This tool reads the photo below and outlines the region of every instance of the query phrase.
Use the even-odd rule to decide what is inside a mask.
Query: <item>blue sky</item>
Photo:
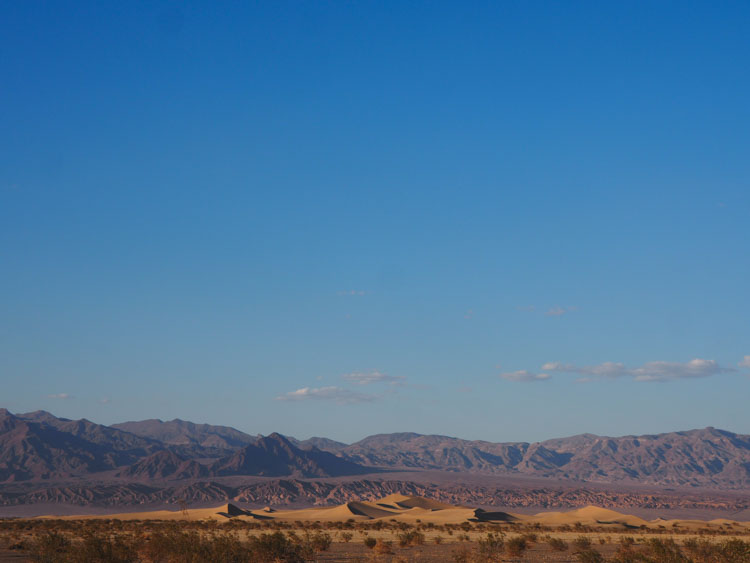
[[[5,2],[0,9],[0,373],[2,405],[16,412],[39,409],[104,423],[146,418],[181,419],[231,425],[251,433],[323,435],[349,442],[379,432],[412,431],[494,440],[536,440],[584,432],[605,434],[652,433],[709,425],[750,434],[750,300],[750,33],[750,6],[744,2],[282,3],[181,3]]]

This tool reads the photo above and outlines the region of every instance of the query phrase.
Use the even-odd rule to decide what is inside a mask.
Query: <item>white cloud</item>
[[[631,377],[637,381],[665,381],[683,379],[708,377],[724,373],[735,371],[734,369],[723,367],[713,360],[695,359],[685,363],[660,361],[648,362],[637,368],[628,368],[622,363],[608,362],[591,366],[578,366],[556,362],[550,362],[542,365],[543,370],[575,374],[587,377],[591,376],[611,378],[624,377]]]
[[[305,387],[297,390],[288,392],[280,396],[276,397],[276,400],[281,401],[325,400],[334,402],[340,404],[350,404],[366,402],[370,402],[378,398],[373,395],[355,392],[350,390],[335,386],[328,386],[316,388]]]
[[[111,399],[108,397],[104,397],[98,400],[100,401],[97,401],[101,404],[107,404],[111,403]]]
[[[624,364],[612,362],[605,362],[601,364],[592,366],[584,366],[580,367],[572,364],[566,364],[558,362],[549,362],[542,365],[542,369],[548,371],[555,371],[559,372],[580,374],[589,376],[616,377],[623,375],[628,375],[628,370]]]
[[[387,383],[393,385],[402,385],[405,383],[406,377],[402,376],[393,376],[381,373],[377,371],[372,371],[367,373],[361,372],[350,373],[342,376],[345,381],[359,385],[367,385],[377,383]]]
[[[750,355],[746,355],[738,364],[739,367],[744,368],[750,368]]]
[[[541,381],[549,379],[551,375],[544,373],[536,373],[525,370],[519,370],[514,372],[508,372],[500,374],[499,377],[510,381],[523,382],[528,382]]]
[[[59,393],[57,394],[49,394],[48,393],[47,398],[54,399],[66,400],[75,398],[73,396],[67,393]]]

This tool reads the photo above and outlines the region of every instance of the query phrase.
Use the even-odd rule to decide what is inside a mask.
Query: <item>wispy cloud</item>
[[[346,381],[358,385],[368,385],[378,383],[387,383],[391,385],[404,385],[407,377],[401,376],[392,376],[376,371],[372,371],[370,372],[356,372],[343,375],[342,378]]]
[[[72,399],[75,397],[74,396],[67,393],[58,393],[56,394],[49,394],[48,393],[47,398],[54,399],[67,400]]]
[[[750,355],[747,355],[743,357],[743,358],[738,364],[739,367],[744,368],[750,368]]]
[[[294,391],[291,391],[277,397],[276,400],[281,401],[292,401],[321,400],[334,402],[338,404],[351,404],[375,401],[378,396],[356,392],[343,388],[335,386],[329,386],[318,388],[304,387]]]
[[[630,368],[619,362],[606,362],[601,364],[589,366],[579,366],[557,362],[550,362],[543,365],[542,369],[546,371],[575,374],[590,378],[596,377],[603,378],[631,377],[636,381],[646,382],[651,381],[668,381],[681,379],[702,378],[735,371],[734,369],[721,366],[714,360],[694,359],[684,363],[661,361],[648,362],[637,368]]]
[[[547,310],[545,313],[546,316],[561,316],[577,310],[577,307],[564,307],[556,306]]]
[[[107,404],[111,403],[111,399],[108,397],[104,397],[98,400],[99,403],[105,405],[103,404]]]
[[[510,381],[523,382],[530,382],[543,381],[549,379],[550,375],[546,373],[536,373],[525,370],[517,370],[519,371],[509,372],[499,374],[499,377]]]

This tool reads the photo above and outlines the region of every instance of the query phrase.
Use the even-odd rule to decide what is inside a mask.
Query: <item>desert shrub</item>
[[[202,549],[206,563],[210,561],[226,563],[240,563],[251,559],[251,544],[247,544],[240,541],[236,535],[228,533],[223,533],[207,538],[202,538]],[[296,562],[297,558],[291,558],[286,560]],[[281,531],[276,533],[283,537]]]
[[[143,555],[146,560],[155,563],[210,563],[214,562],[231,563],[249,561],[271,561],[275,559],[290,563],[296,563],[302,560],[294,543],[282,533],[264,534],[252,539],[246,544],[240,541],[235,534],[223,533],[217,535],[201,536],[196,530],[182,531],[176,527],[162,531],[154,532],[143,550]]]
[[[722,563],[737,563],[750,561],[750,543],[737,539],[731,539],[721,543],[719,547],[719,551]]]
[[[501,534],[488,533],[484,538],[480,538],[478,542],[478,553],[480,561],[498,561],[503,550],[505,542],[503,535]]]
[[[370,537],[366,537],[364,540],[364,545],[370,549],[374,548],[377,542],[378,541],[374,538]]]
[[[576,549],[582,551],[590,549],[592,545],[592,542],[590,538],[581,535],[573,540],[573,544]]]
[[[709,541],[705,539],[688,538],[683,543],[683,549],[690,555],[691,559],[699,562],[708,561],[714,558],[714,554],[716,547]]]
[[[517,557],[521,556],[528,546],[525,538],[520,536],[509,539],[505,543],[505,550],[507,554],[512,557]]]
[[[330,547],[332,542],[332,538],[330,534],[321,531],[317,531],[311,535],[308,531],[305,534],[305,544],[314,552],[320,552],[327,551]]]
[[[651,560],[655,563],[691,563],[690,559],[683,554],[679,546],[671,539],[663,540],[654,538],[648,541],[647,546],[647,551]]]
[[[399,546],[404,547],[412,545],[420,545],[424,544],[425,539],[425,535],[421,532],[416,530],[411,530],[413,531],[403,532],[398,535]]]
[[[645,557],[635,551],[631,545],[620,545],[616,553],[610,561],[613,563],[643,563],[649,561]]]
[[[273,533],[265,533],[250,539],[250,557],[247,561],[270,562],[280,561],[286,563],[302,563],[305,559],[302,545],[289,539],[282,533],[277,531]],[[220,561],[219,558],[214,561]]]
[[[435,544],[441,544],[443,540],[442,536],[438,535],[436,535],[433,540]]]
[[[63,535],[54,531],[49,531],[36,538],[32,547],[32,561],[40,563],[56,563],[63,561],[67,558],[70,546],[70,541]]]
[[[603,556],[597,551],[593,549],[586,549],[579,551],[575,554],[576,560],[582,563],[600,563],[604,561]]]
[[[353,538],[353,533],[349,532],[343,532],[340,534],[342,539],[345,543],[349,543]]]
[[[157,563],[176,561],[178,557],[184,555],[189,558],[194,554],[199,554],[198,544],[200,540],[200,536],[195,532],[181,532],[176,529],[155,532],[151,535],[148,543],[146,544],[145,553],[147,560]]]
[[[473,563],[474,559],[474,555],[471,549],[466,547],[462,547],[452,552],[452,558],[455,563]]]
[[[563,539],[551,537],[548,539],[548,543],[553,551],[562,552],[568,550],[568,545]]]
[[[69,560],[74,563],[106,562],[109,563],[128,563],[138,561],[138,554],[132,541],[127,541],[117,535],[113,540],[106,536],[93,533],[87,533],[80,545],[76,545],[71,551]]]
[[[391,542],[387,542],[382,540],[378,540],[373,548],[374,552],[380,555],[392,554],[392,547]]]
[[[532,544],[537,543],[538,539],[538,537],[537,533],[532,532],[528,532],[523,534],[524,539],[526,539],[527,543],[531,545]]]

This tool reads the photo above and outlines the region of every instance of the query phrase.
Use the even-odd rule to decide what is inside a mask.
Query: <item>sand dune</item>
[[[573,525],[578,524],[590,526],[615,525],[629,527],[639,527],[643,525],[649,526],[649,522],[636,516],[622,514],[612,510],[594,506],[587,506],[587,507],[565,512],[544,512],[531,516],[521,517],[522,522],[537,523],[544,525],[553,526]]]
[[[738,522],[726,519],[716,519],[709,521],[693,520],[657,519],[650,521],[634,516],[595,506],[589,506],[565,512],[544,512],[533,515],[525,515],[489,511],[462,506],[456,506],[420,497],[394,494],[375,501],[353,501],[342,505],[291,510],[275,509],[268,507],[248,511],[230,503],[212,508],[169,511],[169,510],[102,515],[62,517],[66,519],[174,520],[207,520],[228,521],[233,519],[298,521],[305,522],[340,522],[344,521],[393,520],[406,523],[458,524],[473,521],[504,523],[535,524],[554,527],[582,525],[625,530],[643,527],[651,529],[664,528],[677,528],[691,530],[708,528],[742,530],[750,530],[750,522]],[[60,518],[51,516],[41,518]]]
[[[346,521],[350,519],[357,521],[398,516],[398,512],[394,510],[388,510],[374,503],[366,502],[350,502],[339,506],[329,507],[313,508],[297,510],[276,510],[271,513],[256,511],[250,513],[256,516],[261,515],[279,520],[304,521]]]

